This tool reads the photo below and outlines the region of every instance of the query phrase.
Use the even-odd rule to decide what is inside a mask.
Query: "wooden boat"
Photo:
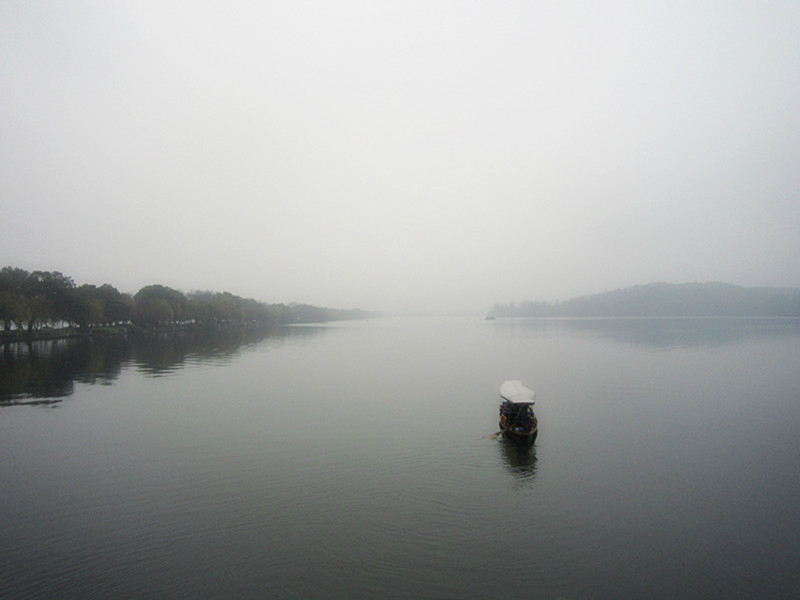
[[[500,386],[500,394],[502,401],[499,407],[499,424],[501,432],[505,438],[524,444],[532,444],[538,433],[538,421],[533,411],[535,392],[518,380],[507,380]]]

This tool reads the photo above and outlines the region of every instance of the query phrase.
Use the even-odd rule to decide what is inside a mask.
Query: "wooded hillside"
[[[572,299],[556,303],[527,301],[516,304],[496,304],[489,315],[497,317],[599,317],[716,316],[800,316],[800,288],[749,288],[723,283],[689,283],[683,284],[651,283]]]

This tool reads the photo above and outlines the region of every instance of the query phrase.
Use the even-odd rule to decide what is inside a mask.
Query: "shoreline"
[[[119,337],[144,336],[165,334],[196,333],[214,333],[260,329],[272,329],[282,326],[273,324],[207,324],[186,323],[182,324],[172,324],[155,327],[145,328],[132,324],[128,325],[102,326],[91,327],[88,331],[77,327],[53,328],[44,328],[32,331],[22,330],[0,331],[0,346],[17,343],[28,343],[44,341],[52,341],[68,339],[85,339]]]

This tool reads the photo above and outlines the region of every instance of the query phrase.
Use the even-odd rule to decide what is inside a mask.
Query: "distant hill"
[[[769,288],[763,287],[749,288],[723,283],[688,283],[682,284],[653,283],[580,297],[556,303],[524,301],[519,304],[496,304],[489,315],[497,317],[646,317],[669,316],[800,316],[800,288]]]

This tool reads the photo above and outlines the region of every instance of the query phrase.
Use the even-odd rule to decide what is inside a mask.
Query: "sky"
[[[0,265],[62,272],[80,283],[110,284],[127,293],[157,282],[177,289],[226,291],[270,303],[293,302],[394,312],[486,312],[496,303],[559,300],[652,282],[720,281],[747,286],[800,287],[800,1],[713,1],[357,0],[225,2],[4,0],[0,5]]]

